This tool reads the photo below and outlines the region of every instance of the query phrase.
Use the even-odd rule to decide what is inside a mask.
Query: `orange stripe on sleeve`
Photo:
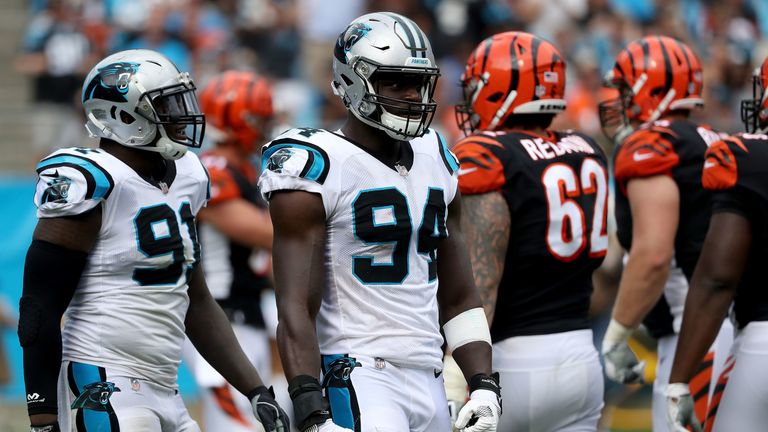
[[[705,154],[705,158],[704,167],[702,173],[702,183],[704,188],[710,190],[722,190],[731,188],[736,185],[738,178],[738,169],[735,156],[729,147],[727,141],[721,140],[712,144]]]
[[[672,169],[679,164],[679,157],[675,151],[673,144],[660,133],[652,130],[641,129],[627,138],[618,150],[615,165],[615,177],[618,182],[624,183],[633,178],[657,175],[670,175]]]
[[[219,203],[238,198],[241,196],[241,192],[237,183],[231,174],[228,170],[214,167],[208,167],[211,183],[211,197],[209,201],[209,205],[215,205]]]
[[[466,195],[479,194],[500,190],[505,183],[504,167],[502,163],[486,146],[473,142],[464,141],[456,146],[453,150],[460,162],[459,179],[459,186],[461,193]]]

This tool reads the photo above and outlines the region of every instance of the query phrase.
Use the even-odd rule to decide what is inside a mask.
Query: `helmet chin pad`
[[[381,122],[386,128],[384,128],[385,132],[392,138],[400,140],[407,140],[420,135],[419,130],[422,122],[418,119],[412,119],[397,116],[382,109]]]

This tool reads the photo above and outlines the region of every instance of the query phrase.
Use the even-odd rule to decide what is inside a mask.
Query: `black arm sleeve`
[[[57,382],[61,365],[62,350],[61,339],[61,318],[69,303],[77,286],[86,263],[87,253],[68,249],[45,241],[33,240],[27,253],[24,271],[23,291],[20,303],[20,311],[18,333],[20,343],[23,349],[23,361],[28,410],[28,414],[57,413]]]

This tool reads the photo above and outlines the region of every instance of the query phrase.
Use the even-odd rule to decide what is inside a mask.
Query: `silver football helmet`
[[[392,138],[408,140],[423,135],[432,121],[436,107],[433,96],[439,72],[431,46],[425,34],[412,20],[392,12],[377,12],[364,15],[354,20],[340,35],[334,48],[332,89],[341,98],[347,108],[361,121],[371,126],[384,131]],[[411,79],[415,76],[421,81],[420,95],[422,100],[416,102],[383,96],[377,93],[376,84],[378,79],[397,80],[398,76]]]
[[[194,85],[188,73],[182,72],[166,57],[154,51],[141,49],[118,52],[107,57],[94,66],[85,79],[83,87],[82,101],[87,121],[85,126],[91,136],[109,139],[126,146],[160,153],[163,158],[171,160],[178,159],[184,155],[188,147],[200,147],[204,136],[205,119],[198,106]]]

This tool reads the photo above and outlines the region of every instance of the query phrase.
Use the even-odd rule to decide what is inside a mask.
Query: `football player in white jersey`
[[[172,62],[152,50],[129,50],[110,55],[95,66],[87,76],[82,91],[88,131],[101,139],[99,148],[65,148],[42,160],[37,167],[39,177],[35,197],[39,220],[26,259],[23,294],[20,303],[19,338],[23,349],[28,408],[33,431],[199,431],[178,394],[176,379],[185,332],[208,362],[239,390],[251,398],[253,409],[267,431],[288,430],[286,417],[239,346],[227,318],[209,293],[200,268],[195,216],[208,199],[209,179],[199,159],[186,148],[199,146],[204,132],[204,117],[199,111],[190,74],[180,72]],[[62,314],[66,323],[60,329]]]
[[[264,147],[260,189],[270,200],[270,211],[274,227],[273,260],[279,315],[278,342],[294,408],[294,419],[300,431],[449,431],[451,426],[442,377],[441,324],[446,341],[471,387],[471,399],[458,415],[457,428],[468,431],[495,431],[501,408],[497,378],[491,376],[490,336],[460,229],[460,197],[457,186],[458,163],[438,133],[428,128],[436,107],[432,97],[439,71],[426,35],[409,18],[382,11],[357,18],[341,33],[334,50],[332,87],[349,111],[347,123],[338,131],[303,128],[289,130]],[[317,378],[322,367],[322,386]]]

